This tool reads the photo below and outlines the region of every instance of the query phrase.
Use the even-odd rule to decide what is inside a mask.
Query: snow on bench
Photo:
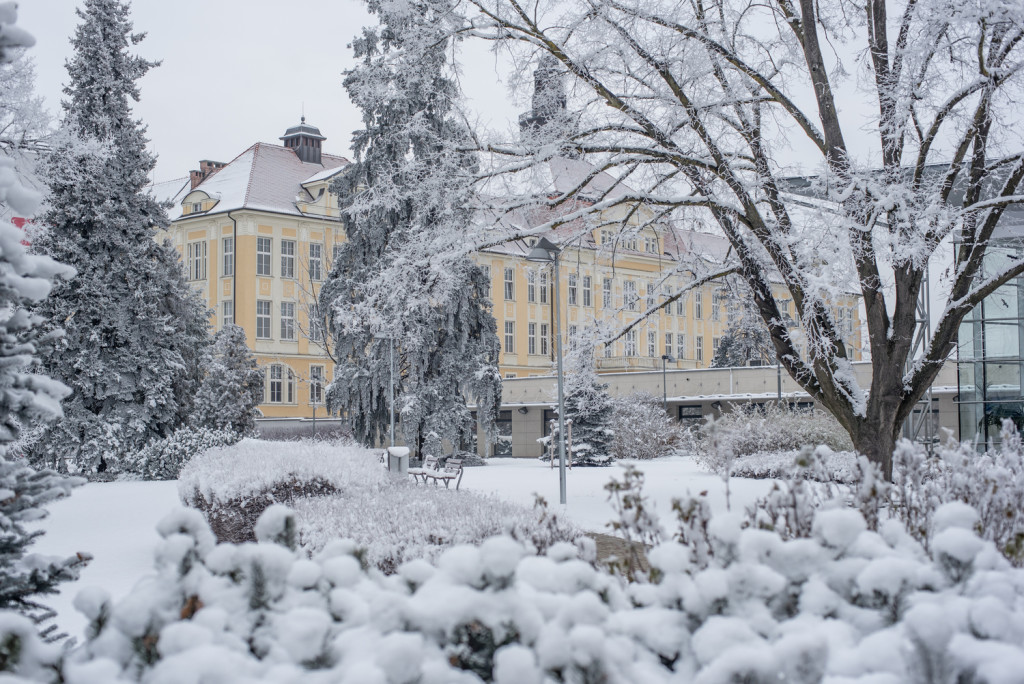
[[[409,471],[415,478],[422,477],[425,485],[428,478],[434,480],[435,487],[440,480],[444,482],[446,489],[448,489],[451,481],[456,480],[456,490],[459,489],[463,472],[463,459],[447,458],[443,468],[438,469],[438,458],[431,456],[426,456],[422,468],[410,468]]]

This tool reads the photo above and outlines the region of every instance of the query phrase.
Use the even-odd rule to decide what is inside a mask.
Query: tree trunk
[[[896,410],[883,410],[869,411],[869,417],[861,420],[851,434],[854,447],[857,452],[866,456],[872,462],[879,466],[885,479],[891,482],[893,473],[893,454],[898,433],[901,426],[897,424]]]

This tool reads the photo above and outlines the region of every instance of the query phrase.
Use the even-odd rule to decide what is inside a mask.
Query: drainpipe
[[[237,240],[237,222],[230,211],[226,214],[233,224],[233,235],[232,233],[233,247],[232,280],[233,325],[237,325],[237,318],[238,314],[237,307],[237,258],[239,251],[239,244]]]

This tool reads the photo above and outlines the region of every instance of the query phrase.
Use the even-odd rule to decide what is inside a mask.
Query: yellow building
[[[257,142],[229,163],[203,161],[174,196],[171,225],[158,239],[169,239],[181,254],[188,279],[212,309],[215,330],[233,322],[242,328],[264,374],[264,397],[260,408],[265,417],[326,417],[323,386],[331,380],[332,366],[322,345],[323,331],[312,315],[317,292],[329,269],[333,249],[343,236],[336,199],[327,189],[331,179],[349,163],[345,158],[321,152],[322,134],[304,121],[282,135],[283,146]]]
[[[264,373],[263,415],[269,418],[325,418],[324,387],[334,372],[314,316],[316,296],[343,234],[336,197],[328,191],[329,182],[349,164],[345,158],[321,152],[323,135],[304,121],[282,135],[283,146],[257,142],[229,163],[203,161],[188,179],[155,190],[173,198],[172,223],[164,235],[180,251],[188,278],[212,310],[215,330],[233,322],[242,327]],[[694,276],[677,268],[683,259],[697,255],[712,267],[726,257],[728,242],[712,234],[681,230],[668,222],[655,222],[642,206],[620,229],[625,208],[615,207],[585,221],[581,218],[544,234],[562,248],[559,275],[563,339],[566,344],[585,326],[600,322],[623,326],[664,303],[666,294],[678,291]],[[501,344],[500,369],[506,379],[552,374],[555,333],[551,270],[524,260],[531,246],[523,239],[476,253],[477,262],[490,272],[493,309]],[[619,340],[597,349],[598,372],[661,370],[663,354],[673,358],[667,369],[707,369],[730,320],[721,284],[709,283],[655,312]],[[551,163],[554,193],[562,193],[593,172],[591,166],[579,160],[557,159]],[[847,323],[854,361],[860,359],[856,298],[836,303],[838,318]],[[586,189],[613,199],[617,190],[612,177],[599,173]],[[518,216],[519,228],[545,224],[551,213]]]

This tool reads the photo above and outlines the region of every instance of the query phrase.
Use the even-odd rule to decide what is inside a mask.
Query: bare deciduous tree
[[[781,363],[802,388],[837,417],[860,450],[891,472],[891,455],[898,432],[953,350],[960,321],[977,304],[1024,270],[1024,260],[1010,258],[995,268],[985,259],[1006,209],[1024,198],[1016,193],[1024,175],[1024,159],[1018,138],[1024,4],[997,1],[907,0],[767,0],[596,0],[526,4],[518,0],[470,0],[465,32],[554,58],[573,83],[574,123],[556,146],[490,145],[508,168],[520,172],[527,164],[565,154],[580,155],[637,190],[608,197],[604,203],[643,204],[665,211],[703,212],[726,235]],[[954,238],[956,246],[947,302],[934,324],[924,353],[915,357],[916,306],[930,259]],[[870,387],[859,386],[851,369],[844,332],[830,304],[852,285],[863,299],[873,374]],[[798,310],[808,347],[800,350],[784,323],[769,277],[780,277]],[[795,147],[816,170],[810,191],[797,192],[783,161],[788,147]],[[871,103],[873,121],[867,126],[857,104]]]

